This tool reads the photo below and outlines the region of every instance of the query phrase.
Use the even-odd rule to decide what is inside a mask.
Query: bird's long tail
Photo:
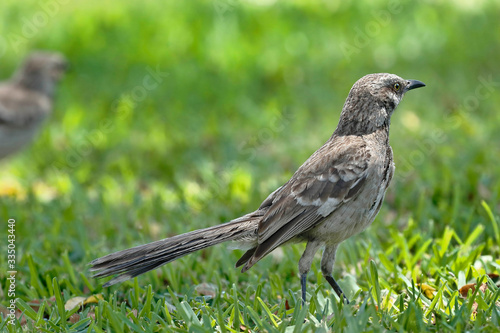
[[[258,222],[257,217],[250,214],[227,223],[186,233],[147,244],[124,250],[110,254],[92,261],[90,271],[94,272],[93,277],[101,278],[116,275],[118,275],[109,281],[104,285],[105,287],[120,283],[161,266],[193,252],[227,241],[249,240],[256,239],[256,233]]]

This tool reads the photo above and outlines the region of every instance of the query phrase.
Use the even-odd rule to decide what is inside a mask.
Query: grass
[[[22,57],[32,49],[56,49],[67,55],[73,69],[60,84],[55,111],[32,147],[0,165],[0,209],[5,232],[0,232],[2,248],[7,246],[7,219],[16,219],[16,325],[8,325],[5,315],[10,298],[8,294],[7,254],[0,256],[2,299],[0,331],[180,332],[245,331],[294,332],[310,331],[359,332],[497,332],[500,325],[500,239],[499,122],[498,65],[493,55],[500,53],[496,29],[498,2],[484,1],[469,7],[468,2],[445,1],[432,5],[402,1],[398,7],[365,1],[335,5],[288,2],[260,5],[250,2],[218,1],[147,3],[112,1],[105,6],[94,0],[79,4],[56,2],[51,11],[36,1],[5,1],[0,4],[0,78],[8,77]],[[226,221],[255,209],[270,192],[287,180],[299,165],[331,135],[351,84],[365,73],[386,71],[425,82],[427,87],[407,95],[392,118],[391,137],[397,171],[379,216],[369,229],[341,244],[333,274],[352,301],[348,306],[340,303],[320,273],[317,259],[308,278],[308,303],[302,308],[297,264],[304,246],[287,246],[269,256],[244,275],[232,267],[242,253],[219,246],[196,253],[126,283],[105,289],[89,275],[87,262],[110,252]],[[157,71],[157,86],[147,90],[143,79]],[[46,13],[46,21],[36,21],[38,13]]]

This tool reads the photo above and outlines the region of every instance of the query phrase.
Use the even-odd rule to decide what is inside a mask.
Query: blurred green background
[[[84,272],[90,259],[130,246],[229,220],[256,208],[271,191],[285,182],[309,155],[326,141],[336,126],[345,97],[354,82],[367,73],[388,72],[425,82],[428,86],[408,94],[392,118],[391,138],[396,164],[396,174],[379,217],[366,232],[347,241],[339,250],[336,275],[347,269],[358,273],[357,260],[393,244],[389,234],[407,229],[422,236],[418,243],[441,236],[447,226],[463,239],[480,224],[485,228],[476,243],[487,245],[481,254],[498,257],[498,245],[491,222],[481,204],[484,199],[498,216],[500,188],[500,94],[498,1],[320,1],[166,1],[162,2],[112,1],[25,1],[3,0],[0,5],[0,78],[7,79],[21,61],[32,49],[56,50],[68,56],[72,69],[59,85],[55,109],[33,146],[0,164],[0,209],[4,221],[16,218],[19,278],[27,283],[18,290],[19,297],[32,297],[27,257],[32,256],[42,276],[67,276],[63,260],[65,252],[77,272]],[[225,254],[224,245],[167,267],[177,267],[188,283],[192,278],[186,268],[202,264],[198,256],[213,255],[217,272],[232,282],[259,279],[280,263],[267,259],[248,276],[231,268],[240,253]],[[298,289],[295,267],[301,251],[294,248],[293,254],[282,259],[288,270],[289,287]],[[7,259],[0,255],[0,265]]]

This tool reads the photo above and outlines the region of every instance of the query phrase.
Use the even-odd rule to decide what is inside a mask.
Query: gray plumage
[[[395,75],[383,73],[366,75],[354,84],[345,102],[337,128],[329,140],[306,161],[295,173],[290,180],[271,194],[256,211],[224,224],[194,231],[105,256],[90,262],[96,277],[117,276],[104,285],[108,286],[129,279],[198,250],[227,241],[236,242],[236,247],[248,249],[236,264],[244,272],[277,247],[289,242],[307,242],[306,249],[299,262],[299,271],[301,275],[302,297],[305,302],[306,290],[305,283],[314,255],[320,248],[324,248],[321,264],[322,273],[338,295],[344,294],[331,275],[338,245],[346,239],[360,232],[370,225],[379,211],[394,171],[393,155],[389,142],[389,128],[391,115],[407,91],[424,85],[421,81],[403,79]]]
[[[53,106],[53,97],[57,83],[66,69],[67,63],[64,57],[58,53],[36,52],[30,55],[20,67],[10,80],[0,83],[0,159],[18,151],[32,141],[44,119],[51,113]]]

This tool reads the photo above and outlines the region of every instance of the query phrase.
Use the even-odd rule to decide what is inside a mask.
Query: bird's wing
[[[361,137],[337,137],[329,141],[306,161],[297,171],[289,181],[273,194],[272,203],[269,202],[271,198],[265,200],[268,206],[267,210],[259,224],[258,233],[258,245],[254,254],[255,262],[280,245],[315,226],[331,214],[340,206],[356,197],[365,184],[370,154],[362,138]]]
[[[52,106],[49,98],[39,93],[27,91],[11,84],[2,84],[0,87],[0,124],[19,127],[29,126],[40,121],[48,114],[49,114]]]

